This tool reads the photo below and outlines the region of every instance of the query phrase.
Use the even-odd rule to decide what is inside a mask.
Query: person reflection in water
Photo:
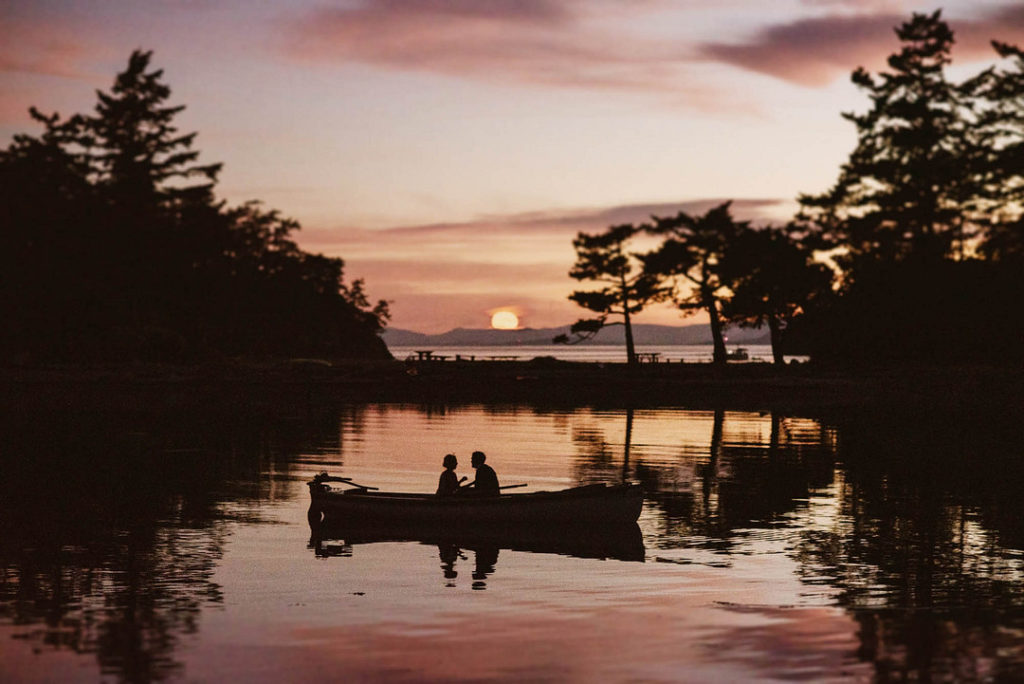
[[[449,496],[455,494],[459,491],[461,482],[467,478],[463,477],[461,481],[457,477],[455,470],[458,464],[455,454],[446,454],[443,460],[444,471],[441,473],[436,494],[440,496]]]
[[[473,451],[471,459],[471,465],[477,471],[475,481],[466,487],[472,487],[472,493],[478,496],[498,496],[500,489],[498,479],[494,469],[485,464],[486,456],[482,451]]]
[[[456,587],[454,580],[458,577],[458,573],[455,569],[456,560],[460,559],[465,560],[465,556],[461,554],[461,549],[453,543],[442,542],[438,545],[439,553],[443,575],[446,581],[445,587]]]
[[[473,590],[482,590],[486,589],[486,578],[494,572],[500,549],[496,546],[483,546],[475,550],[475,565],[472,575],[473,582],[472,587]]]

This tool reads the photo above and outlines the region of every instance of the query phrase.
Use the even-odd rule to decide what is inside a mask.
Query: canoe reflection
[[[476,555],[475,579],[482,579],[493,571],[500,550],[505,549],[524,552],[554,554],[585,558],[643,562],[645,557],[643,537],[638,524],[585,527],[553,527],[549,528],[506,526],[495,527],[465,526],[456,527],[389,522],[367,523],[323,522],[311,524],[310,546],[318,557],[351,556],[355,545],[383,542],[408,541],[438,546],[443,568],[446,573],[453,571],[454,564],[464,551],[474,551]]]

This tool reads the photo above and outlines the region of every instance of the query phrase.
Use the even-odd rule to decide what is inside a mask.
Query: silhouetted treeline
[[[378,335],[389,317],[386,302],[369,303],[361,281],[343,282],[343,260],[301,251],[292,237],[300,225],[252,202],[231,209],[213,195],[220,164],[199,164],[193,134],[180,134],[173,121],[183,107],[167,105],[171,90],[162,82],[162,70],[149,70],[151,53],[135,51],[109,92],[98,92],[94,113],[62,117],[29,110],[45,130],[37,137],[21,134],[0,155],[0,309],[4,322],[0,350],[9,358],[29,360],[191,360],[221,355],[317,355],[360,358],[389,356]]]
[[[775,363],[783,363],[783,353],[810,353],[815,360],[849,363],[879,363],[979,361],[1018,362],[1024,357],[1024,309],[1015,300],[1024,283],[1024,50],[993,41],[1000,63],[959,83],[946,77],[954,35],[938,13],[916,15],[895,30],[902,48],[888,59],[889,70],[874,78],[861,68],[853,72],[853,82],[868,93],[872,107],[863,114],[843,114],[857,127],[858,141],[834,186],[824,194],[800,196],[801,211],[787,226],[755,228],[733,219],[727,202],[699,216],[652,217],[649,224],[614,226],[599,235],[580,234],[575,241],[578,259],[571,277],[601,283],[601,290],[575,292],[570,298],[599,315],[576,322],[571,331],[583,338],[612,323],[630,326],[631,317],[651,302],[672,301],[684,315],[703,310],[710,318],[716,364],[726,363],[725,324],[770,328]],[[657,248],[644,254],[630,251],[628,241],[641,233],[664,238]]]
[[[946,76],[954,34],[937,13],[915,16],[896,30],[902,49],[888,58],[888,70],[875,77],[857,68],[852,81],[869,95],[871,106],[864,114],[844,114],[857,128],[858,142],[832,188],[819,196],[802,196],[800,220],[823,248],[831,248],[842,273],[839,290],[810,311],[799,333],[815,357],[861,360],[878,359],[946,362],[961,358],[972,360],[1019,361],[1024,353],[1024,309],[1013,302],[1024,287],[1024,221],[1021,202],[1024,192],[1024,52],[1015,47],[992,41],[1001,63],[957,84]]]

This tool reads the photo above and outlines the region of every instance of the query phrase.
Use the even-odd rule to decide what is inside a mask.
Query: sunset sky
[[[818,192],[831,185],[855,138],[839,112],[866,108],[867,100],[849,82],[849,73],[860,64],[876,72],[898,45],[891,28],[917,12],[942,8],[957,37],[953,77],[973,72],[993,56],[988,39],[1024,44],[1024,3],[958,0],[942,4],[868,0],[305,0],[3,0],[0,14],[0,138],[39,130],[27,116],[28,105],[65,114],[92,109],[95,88],[108,89],[134,48],[151,49],[173,92],[172,103],[188,105],[179,120],[183,129],[196,130],[203,161],[225,163],[218,194],[233,204],[256,198],[302,222],[301,247],[345,258],[347,278],[365,277],[371,297],[392,300],[393,327],[436,333],[456,327],[487,327],[493,310],[513,309],[525,327],[566,325],[585,313],[565,298],[578,285],[566,275],[574,259],[571,241],[576,232],[688,209],[698,211],[733,197],[738,217],[782,222],[791,215],[799,192]],[[643,322],[682,324],[677,312],[665,307],[643,315]]]

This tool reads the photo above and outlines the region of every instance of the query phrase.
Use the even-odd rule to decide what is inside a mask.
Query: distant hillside
[[[457,328],[444,333],[431,335],[402,329],[387,328],[382,338],[389,347],[408,346],[439,347],[448,346],[526,346],[549,345],[556,335],[568,332],[568,326],[554,328],[527,328],[516,330],[473,329]],[[633,325],[635,344],[658,346],[712,344],[710,330],[708,324],[697,324],[686,326],[670,326],[641,324]],[[769,344],[768,330],[733,328],[728,331],[729,344]],[[582,344],[613,345],[625,345],[624,330],[623,326],[613,326],[604,329],[591,340]]]

